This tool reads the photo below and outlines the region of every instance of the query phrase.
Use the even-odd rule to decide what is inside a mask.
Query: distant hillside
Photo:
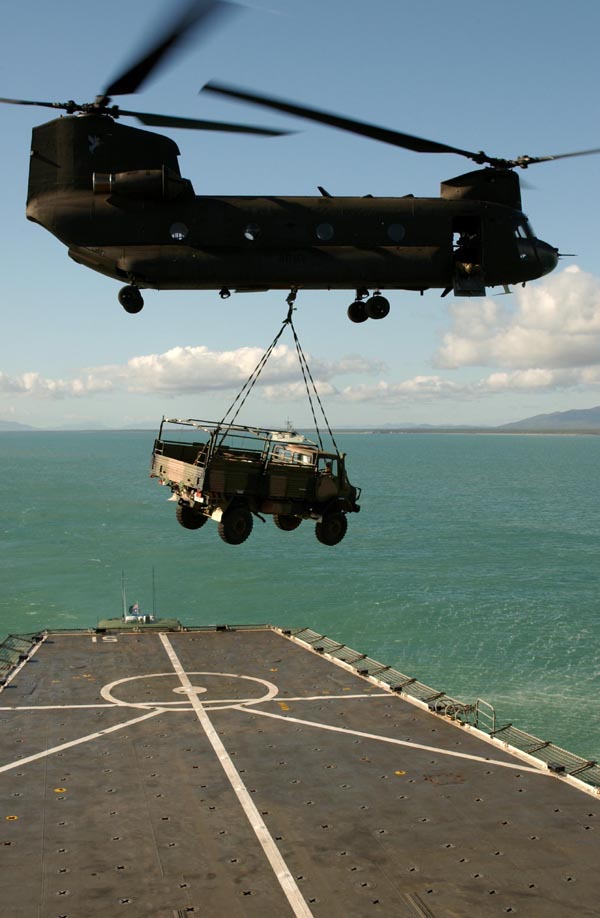
[[[31,426],[12,421],[0,420],[0,431],[21,431],[34,430],[37,429]]]
[[[538,415],[498,427],[497,430],[524,430],[533,431],[540,430],[551,431],[600,430],[600,406],[587,409],[577,409]]]
[[[338,433],[376,433],[383,434],[406,433],[487,433],[534,432],[592,432],[600,434],[600,405],[587,409],[576,409],[537,415],[507,424],[496,426],[452,425],[438,425],[410,423],[402,424],[386,424],[379,427],[355,426],[343,426],[336,428]],[[94,430],[100,432],[113,429],[99,423],[86,425],[84,421],[56,428],[44,428],[53,432],[88,431]],[[0,431],[38,431],[42,429],[14,421],[0,420]],[[155,430],[146,421],[138,424],[131,424],[124,428],[114,428],[125,430]]]

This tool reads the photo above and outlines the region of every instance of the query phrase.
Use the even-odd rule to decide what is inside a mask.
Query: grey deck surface
[[[52,634],[0,694],[2,816],[0,830],[0,912],[8,918],[192,916],[321,916],[325,918],[360,916],[589,916],[600,915],[599,799],[529,766],[452,724],[418,708],[270,630],[135,635]]]

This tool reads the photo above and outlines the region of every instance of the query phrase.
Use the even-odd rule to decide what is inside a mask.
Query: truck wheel
[[[176,518],[180,525],[185,528],[191,530],[195,530],[201,528],[207,521],[208,517],[201,513],[193,510],[189,505],[182,504],[178,504],[176,508]]]
[[[301,519],[292,515],[284,515],[280,514],[273,517],[275,525],[282,531],[293,531],[300,525]]]
[[[339,543],[344,537],[346,533],[348,525],[346,515],[340,511],[331,511],[323,516],[322,521],[317,523],[315,531],[316,537],[322,544],[329,545],[334,545]]]
[[[236,545],[244,542],[249,536],[253,527],[253,519],[249,510],[245,507],[236,506],[227,510],[218,524],[218,532],[221,539],[227,543]]]

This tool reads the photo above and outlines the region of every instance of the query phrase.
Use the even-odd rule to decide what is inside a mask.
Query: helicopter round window
[[[334,235],[334,229],[332,225],[328,223],[322,223],[317,226],[316,231],[317,238],[322,241],[328,241],[332,239]]]
[[[252,242],[256,240],[260,233],[260,228],[256,223],[251,223],[246,226],[244,232],[244,236],[247,240]]]
[[[185,224],[181,223],[175,223],[171,225],[169,232],[171,237],[171,238],[177,241],[184,241],[188,234],[188,228]]]
[[[403,225],[398,223],[393,223],[388,226],[387,230],[387,234],[390,240],[397,243],[401,242],[404,238],[405,234],[405,229]]]

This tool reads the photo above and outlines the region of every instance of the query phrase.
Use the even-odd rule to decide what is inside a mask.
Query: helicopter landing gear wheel
[[[246,507],[240,506],[232,506],[223,515],[221,520],[218,524],[218,533],[222,540],[229,544],[237,545],[243,543],[249,536],[253,527],[253,519],[251,513]]]
[[[124,286],[119,292],[118,297],[120,303],[126,312],[130,314],[134,314],[138,313],[142,310],[144,303],[143,298],[138,288],[132,285]]]
[[[390,308],[390,302],[377,291],[375,294],[366,301],[365,306],[366,313],[368,318],[379,320],[384,318],[389,314]]]
[[[354,323],[361,323],[366,321],[368,317],[366,309],[366,305],[362,300],[357,300],[348,306],[347,314],[349,319]]]

